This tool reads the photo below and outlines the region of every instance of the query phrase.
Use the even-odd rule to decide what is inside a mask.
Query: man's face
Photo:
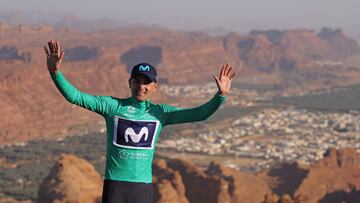
[[[132,97],[139,101],[144,101],[149,99],[156,91],[157,87],[157,83],[151,81],[147,76],[140,74],[134,76],[129,79],[129,85],[131,89],[131,91]]]

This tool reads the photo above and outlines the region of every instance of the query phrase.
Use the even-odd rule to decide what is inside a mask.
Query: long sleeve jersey
[[[60,71],[55,74],[50,74],[56,86],[63,96],[71,103],[82,107],[97,113],[103,116],[105,120],[107,129],[105,179],[122,181],[152,183],[152,164],[155,147],[161,130],[165,125],[201,121],[206,119],[216,111],[226,98],[218,93],[208,102],[200,106],[193,108],[180,108],[165,104],[155,104],[150,101],[138,101],[132,97],[122,99],[109,96],[96,96],[84,93],[78,90],[68,82]]]

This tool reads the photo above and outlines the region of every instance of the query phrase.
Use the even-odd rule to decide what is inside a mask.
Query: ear
[[[158,85],[158,83],[154,83],[154,85],[155,91],[157,89]]]

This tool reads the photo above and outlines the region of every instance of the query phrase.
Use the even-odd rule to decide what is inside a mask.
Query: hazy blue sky
[[[232,30],[246,30],[256,28],[317,28],[325,26],[336,27],[346,27],[350,28],[355,25],[360,28],[360,0],[253,0],[144,0],[131,0],[127,1],[121,0],[0,0],[0,10],[13,10],[15,9],[28,11],[33,10],[66,12],[85,17],[99,18],[104,17],[126,21],[139,22],[151,24],[157,24],[169,26],[176,28],[192,28],[223,27]]]

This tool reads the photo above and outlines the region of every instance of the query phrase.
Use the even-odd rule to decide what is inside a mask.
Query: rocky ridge
[[[302,166],[295,163],[284,164],[257,174],[250,174],[227,168],[219,163],[212,162],[205,170],[191,162],[179,159],[171,159],[167,161],[158,158],[153,164],[155,199],[157,203],[186,203],[190,202],[203,203],[235,203],[239,202],[252,203],[278,203],[291,202],[295,203],[330,202],[341,202],[352,203],[360,201],[360,183],[359,178],[360,156],[352,149],[347,148],[339,150],[330,149],[322,160],[310,166]],[[76,202],[83,197],[88,202],[93,202],[100,197],[101,181],[98,174],[94,173],[88,163],[71,155],[63,155],[55,165],[40,187],[39,192],[39,202],[52,202],[57,198],[59,202]],[[75,199],[71,199],[73,191],[82,191]],[[63,197],[69,197],[67,201]]]
[[[94,203],[101,202],[102,186],[102,178],[92,165],[85,160],[77,157],[73,155],[67,155],[63,154],[55,164],[48,175],[44,180],[40,186],[38,194],[38,203],[48,203],[52,202],[63,203],[83,203],[85,202],[90,203]]]

